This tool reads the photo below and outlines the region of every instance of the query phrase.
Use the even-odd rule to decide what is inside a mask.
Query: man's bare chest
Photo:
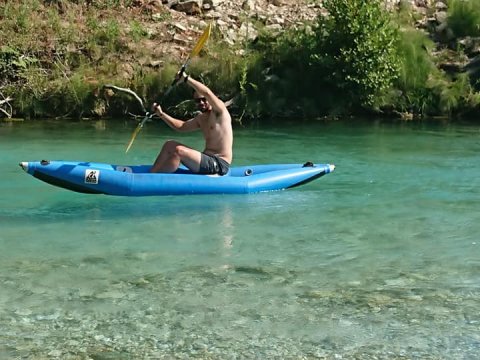
[[[200,123],[200,126],[202,130],[205,134],[210,134],[219,131],[220,127],[220,125],[217,118],[214,114],[210,114],[209,116],[204,118]]]

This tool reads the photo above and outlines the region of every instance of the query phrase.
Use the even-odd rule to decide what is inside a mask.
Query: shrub
[[[377,105],[377,98],[390,87],[398,73],[399,59],[396,50],[396,44],[398,37],[398,32],[381,0],[371,0],[367,2],[360,0],[325,0],[324,5],[330,14],[327,18],[319,18],[319,26],[316,32],[317,39],[319,39],[316,53],[312,54],[315,61],[326,70],[327,79],[331,86],[345,94],[352,106],[361,105],[359,106],[373,107]]]
[[[449,0],[448,16],[447,21],[450,28],[456,37],[475,36],[480,36],[480,1],[476,0]]]
[[[400,57],[399,77],[395,80],[395,88],[400,91],[400,96],[396,98],[392,98],[391,101],[400,111],[406,111],[421,114],[433,111],[434,101],[430,93],[430,89],[427,85],[427,81],[434,78],[438,79],[442,77],[441,73],[436,67],[430,54],[434,46],[433,42],[422,32],[412,28],[406,28],[401,34],[397,46]]]

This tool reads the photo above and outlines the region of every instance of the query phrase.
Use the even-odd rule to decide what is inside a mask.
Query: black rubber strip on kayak
[[[43,181],[52,185],[56,186],[70,190],[81,193],[94,194],[103,194],[103,192],[86,187],[63,180],[58,180],[60,179],[45,174],[39,171],[34,171],[33,176]]]
[[[302,185],[306,184],[326,174],[326,172],[324,171],[321,172],[309,178],[297,183],[292,185],[286,188],[288,189],[296,187]]]

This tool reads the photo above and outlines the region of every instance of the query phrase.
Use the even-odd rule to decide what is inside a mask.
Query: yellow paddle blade
[[[137,135],[143,126],[142,125],[144,124],[140,123],[136,128],[132,134],[131,138],[126,149],[125,153],[127,153],[131,147]]]
[[[209,23],[205,29],[203,33],[197,42],[190,55],[190,59],[191,58],[195,56],[200,52],[203,47],[205,43],[208,39],[210,35],[211,31],[212,23]]]

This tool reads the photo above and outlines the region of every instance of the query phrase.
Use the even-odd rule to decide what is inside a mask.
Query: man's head
[[[199,110],[203,113],[207,111],[211,110],[211,106],[205,97],[202,96],[195,92],[193,96],[193,98],[196,103]]]

